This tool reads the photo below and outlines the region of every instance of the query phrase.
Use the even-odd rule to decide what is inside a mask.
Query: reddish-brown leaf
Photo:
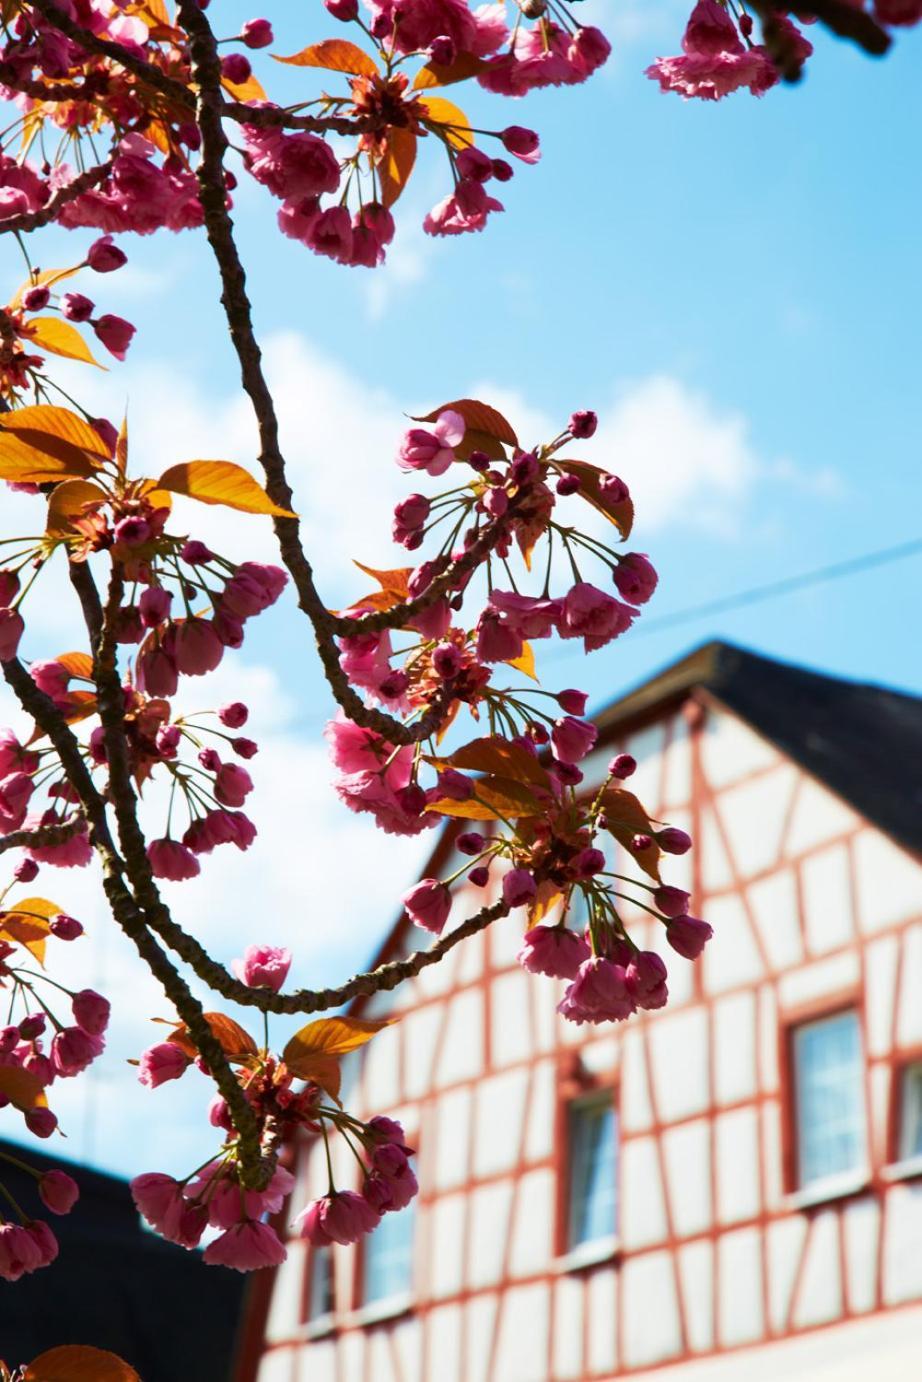
[[[608,518],[619,530],[623,538],[627,539],[632,529],[634,514],[633,502],[629,498],[619,503],[614,503],[606,498],[600,490],[599,481],[606,472],[586,462],[565,458],[555,457],[555,462],[560,469],[580,480],[580,494],[594,507]]]
[[[659,865],[662,851],[653,839],[654,827],[640,801],[631,793],[621,788],[608,787],[603,796],[603,808],[609,833],[625,848],[644,871],[656,881],[660,882]],[[631,842],[637,834],[650,835],[652,843],[644,850],[636,851],[631,848]]]
[[[463,770],[528,782],[540,786],[548,786],[547,771],[536,757],[520,746],[498,736],[485,736],[474,740],[456,750],[444,759],[428,759],[436,765],[442,764]]]
[[[141,1382],[140,1376],[130,1365],[113,1353],[90,1346],[64,1345],[44,1352],[25,1368],[24,1382]]]
[[[231,1060],[245,1062],[257,1054],[258,1049],[255,1041],[242,1027],[231,1018],[222,1013],[208,1012],[204,1016],[213,1034],[217,1039],[225,1055]],[[179,1024],[167,1039],[171,1043],[177,1045],[193,1060],[198,1054],[198,1050],[190,1037],[186,1024]]]
[[[542,807],[537,798],[524,784],[513,779],[496,775],[492,775],[476,781],[476,798],[461,801],[445,798],[429,804],[426,810],[455,818],[474,820],[515,819],[540,814]]]

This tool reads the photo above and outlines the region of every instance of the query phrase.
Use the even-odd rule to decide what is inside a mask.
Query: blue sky
[[[388,540],[389,507],[404,485],[391,457],[407,413],[472,393],[503,406],[530,442],[529,421],[557,429],[574,407],[595,407],[603,423],[584,457],[624,474],[640,502],[632,547],[649,552],[662,576],[649,618],[920,535],[918,462],[922,425],[917,356],[922,289],[918,268],[922,33],[904,33],[883,63],[823,38],[803,84],[754,100],[743,94],[711,107],[661,94],[642,72],[655,55],[677,51],[685,13],[675,0],[605,0],[605,18],[617,37],[612,64],[583,88],[537,94],[520,104],[456,89],[478,125],[533,124],[542,132],[543,160],[501,190],[507,209],[483,234],[435,244],[418,229],[424,212],[448,190],[447,171],[430,148],[400,210],[391,266],[375,273],[338,268],[276,234],[274,201],[246,179],[236,195],[239,237],[273,376],[281,387],[283,433],[322,588],[333,606],[362,591],[348,558],[386,567],[401,559]],[[301,983],[341,979],[367,958],[421,859],[419,842],[387,842],[342,809],[328,788],[318,734],[331,700],[315,668],[307,627],[287,604],[258,623],[236,668],[221,668],[216,695],[249,694],[264,752],[254,763],[260,843],[250,858],[229,860],[173,895],[181,920],[199,928],[225,960],[253,936],[254,909],[298,952],[295,977]],[[134,458],[153,467],[203,454],[253,462],[249,416],[236,395],[236,369],[220,327],[215,273],[200,238],[126,239],[130,268],[81,288],[140,327],[126,367],[78,383],[95,407],[117,417],[128,397]],[[755,607],[644,636],[639,629],[593,659],[547,654],[548,684],[588,686],[597,706],[704,639],[717,635],[826,670],[922,691],[922,656],[911,619],[922,571],[920,557]],[[162,1009],[118,935],[106,937],[91,879],[47,873],[63,905],[90,920],[93,934],[75,965],[83,982],[109,983],[119,1012],[108,1070],[62,1094],[72,1133],[66,1154],[137,1172],[134,1120],[148,1118],[159,1169],[178,1169],[205,1145],[198,1115],[206,1090],[139,1091],[124,1060],[154,1035],[141,1019]],[[74,645],[50,592],[38,612],[31,657]],[[222,520],[208,513],[198,528],[271,551],[264,520]],[[297,29],[292,10],[279,25],[275,51],[290,52],[321,34]],[[311,79],[265,62],[256,69],[294,98]],[[60,233],[48,234],[42,264],[66,261]],[[251,8],[225,3],[229,31]],[[587,23],[603,9],[586,0]]]

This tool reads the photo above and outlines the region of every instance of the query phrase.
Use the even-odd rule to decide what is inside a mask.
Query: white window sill
[[[557,1258],[554,1264],[556,1271],[563,1273],[575,1271],[610,1261],[617,1255],[620,1245],[619,1239],[614,1235],[602,1239],[592,1240],[579,1245]]]
[[[900,1160],[883,1168],[882,1174],[885,1179],[894,1181],[908,1179],[918,1176],[922,1176],[922,1153],[911,1157]]]
[[[355,1311],[350,1318],[350,1323],[360,1327],[369,1325],[400,1316],[410,1311],[413,1305],[413,1297],[408,1291],[366,1304]]]
[[[331,1313],[327,1313],[306,1322],[303,1327],[302,1334],[305,1339],[312,1340],[325,1337],[335,1332],[336,1328],[335,1316]]]
[[[859,1192],[867,1187],[870,1181],[870,1171],[864,1167],[857,1170],[824,1178],[808,1185],[799,1190],[788,1195],[785,1199],[785,1207],[794,1210],[803,1209],[827,1202],[836,1200]]]

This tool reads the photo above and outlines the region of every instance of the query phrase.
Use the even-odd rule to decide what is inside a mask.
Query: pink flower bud
[[[176,1043],[165,1042],[156,1044],[142,1053],[139,1062],[139,1082],[152,1089],[164,1083],[182,1076],[192,1063],[190,1058]]]
[[[50,920],[50,930],[55,937],[64,941],[71,941],[80,937],[84,932],[84,928],[80,922],[68,914],[59,913]]]
[[[455,44],[449,35],[439,35],[431,40],[428,50],[430,61],[439,65],[447,66],[454,62],[457,52]]]
[[[242,806],[247,796],[253,789],[253,782],[246,770],[235,764],[225,764],[218,770],[215,780],[214,793],[218,802],[227,807],[236,808]]]
[[[525,904],[534,898],[537,890],[534,878],[530,871],[522,868],[513,868],[504,875],[502,882],[503,897],[508,906],[514,908]]]
[[[218,717],[222,724],[231,729],[241,728],[247,721],[249,712],[247,706],[241,702],[233,702],[221,706],[217,712]]]
[[[95,241],[90,247],[87,254],[87,265],[96,272],[105,273],[114,271],[127,264],[127,255],[114,243],[111,235],[104,235]]]
[[[18,1028],[19,1036],[25,1041],[33,1041],[44,1032],[46,1025],[46,1015],[42,1012],[27,1015],[20,1022]]]
[[[354,21],[358,16],[359,11],[358,0],[324,0],[325,7],[332,17],[343,22]]]
[[[75,994],[72,1001],[72,1009],[75,1021],[80,1028],[91,1036],[101,1036],[108,1026],[111,1009],[109,1000],[90,989],[85,989]]]
[[[19,613],[7,607],[1,607],[0,612],[0,662],[10,661],[16,657],[21,639],[24,633],[24,621]]]
[[[605,868],[605,854],[596,847],[587,847],[574,856],[570,862],[570,867],[575,878],[588,878],[601,871]]]
[[[118,316],[111,314],[105,314],[92,322],[95,333],[105,348],[117,359],[124,360],[132,338],[136,331],[135,326]]]
[[[702,920],[691,916],[680,916],[671,921],[667,927],[666,938],[672,948],[685,958],[691,960],[697,959],[714,933],[711,926]]]
[[[493,175],[493,167],[491,158],[475,146],[470,146],[463,149],[457,156],[456,165],[459,176],[463,178],[470,178],[478,182],[487,182]]]
[[[618,559],[618,564],[613,574],[613,580],[623,598],[632,604],[642,604],[648,602],[655,590],[658,582],[657,573],[645,555],[640,553],[629,553]]]
[[[566,689],[558,693],[556,698],[558,703],[568,716],[584,716],[588,697],[586,692],[574,689]]]
[[[246,46],[252,50],[256,50],[269,46],[274,40],[274,34],[270,21],[265,18],[255,18],[245,22],[241,27],[240,37]]]
[[[664,852],[675,855],[684,855],[692,848],[692,840],[689,834],[683,830],[673,827],[668,827],[656,833],[656,841]]]
[[[95,309],[95,303],[84,295],[77,292],[67,292],[60,298],[60,308],[63,317],[71,322],[80,323],[88,321],[92,316]]]
[[[569,715],[556,721],[551,734],[554,756],[563,764],[574,764],[583,759],[592,749],[598,736],[597,726]]]
[[[147,848],[147,854],[154,876],[173,881],[181,881],[196,877],[200,872],[200,865],[195,855],[184,845],[167,837],[150,842]]]
[[[407,914],[411,921],[434,934],[440,934],[451,910],[451,895],[449,889],[437,879],[425,878],[418,883],[404,895],[402,900]]]
[[[196,566],[206,564],[215,558],[213,552],[202,542],[196,539],[188,539],[181,549],[179,555],[181,560],[190,565]]]
[[[40,1138],[45,1139],[51,1136],[57,1127],[58,1119],[51,1109],[44,1107],[36,1107],[25,1111],[24,1120],[29,1131],[34,1135]]]
[[[592,437],[597,429],[598,421],[596,413],[590,410],[576,411],[571,416],[569,422],[569,430],[574,439],[587,439]]]
[[[258,753],[258,746],[256,742],[249,738],[240,736],[233,739],[231,743],[234,752],[239,756],[247,760],[252,758]]]
[[[623,502],[629,498],[629,490],[627,485],[620,477],[610,474],[604,474],[599,481],[599,486],[602,496],[610,503],[614,504]]]
[[[233,85],[241,85],[247,82],[252,74],[252,68],[249,60],[245,55],[238,53],[230,53],[221,60],[221,77]]]
[[[53,1214],[65,1215],[70,1212],[79,1197],[79,1187],[72,1177],[60,1170],[52,1170],[43,1174],[38,1181],[38,1193],[43,1203]]]
[[[142,592],[138,604],[141,620],[145,627],[150,628],[154,627],[168,619],[173,598],[171,592],[160,586],[149,586]]]
[[[19,882],[26,883],[33,881],[38,874],[39,870],[38,864],[33,860],[29,858],[24,858],[18,862],[13,871],[14,878]]]
[[[484,847],[485,839],[481,833],[473,831],[461,834],[457,839],[456,844],[458,851],[466,855],[473,856],[478,855]]]
[[[630,847],[633,853],[641,853],[651,847],[653,843],[653,839],[649,834],[643,833],[637,833],[631,838]]]
[[[46,307],[50,299],[50,291],[47,286],[41,285],[27,289],[22,296],[22,307],[29,312],[35,312],[40,311]]]
[[[508,127],[501,132],[500,138],[506,151],[526,162],[533,163],[537,161],[540,156],[539,145],[539,135],[534,131],[527,128],[513,125]]]
[[[242,959],[232,960],[232,969],[237,978],[247,986],[256,988],[263,987],[278,993],[283,986],[290,967],[292,956],[288,949],[262,945],[252,945],[245,951]]]
[[[474,793],[474,784],[471,779],[464,774],[453,768],[447,768],[439,772],[437,790],[439,797],[460,801],[470,800]]]
[[[610,776],[623,781],[633,775],[637,767],[636,759],[628,754],[618,754],[610,760],[607,771]]]
[[[655,890],[653,897],[655,907],[666,917],[675,918],[687,914],[691,895],[685,890],[669,885],[662,885]]]
[[[436,673],[442,680],[447,681],[455,677],[461,669],[462,663],[462,657],[459,649],[454,643],[446,642],[437,646],[433,651],[432,658],[433,667]]]
[[[635,1002],[627,988],[625,968],[602,956],[593,956],[581,964],[576,976],[567,989],[557,1010],[565,1018],[578,1024],[589,1023],[596,1024],[604,1022],[623,1020],[635,1012]]]

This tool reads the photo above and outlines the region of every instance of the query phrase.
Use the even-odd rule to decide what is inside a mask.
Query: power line
[[[637,629],[638,634],[655,632],[697,618],[760,602],[902,559],[922,552],[922,537],[893,546],[863,554],[854,558],[750,588],[732,595],[685,608],[640,624]]]

